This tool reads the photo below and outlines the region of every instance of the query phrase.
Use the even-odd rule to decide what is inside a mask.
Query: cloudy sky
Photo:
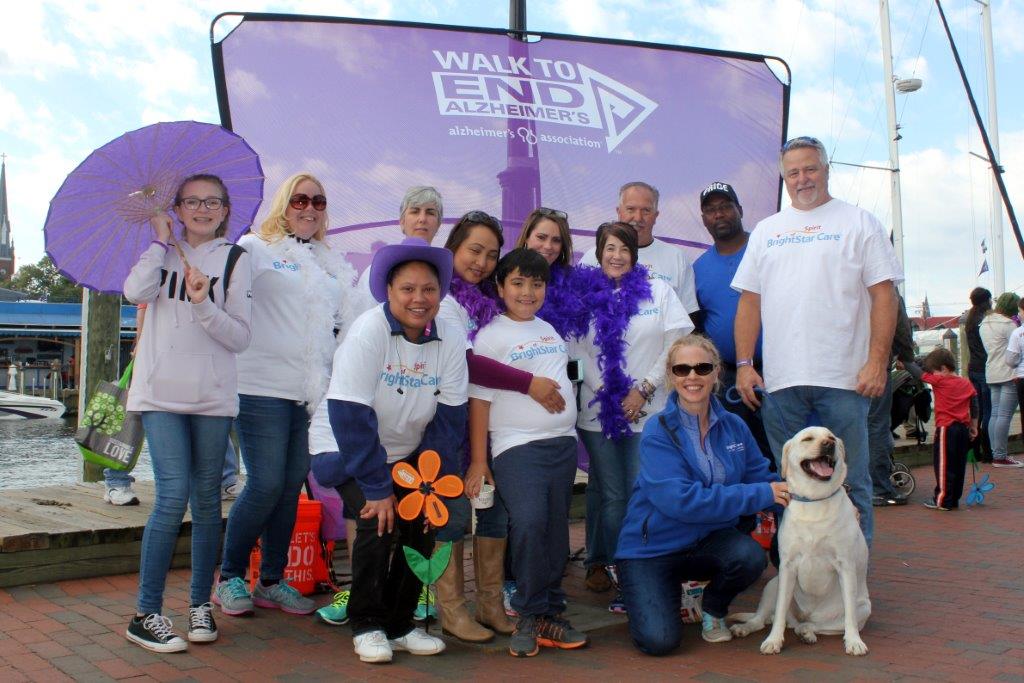
[[[19,265],[37,261],[43,254],[43,227],[48,203],[66,176],[92,150],[124,132],[158,121],[189,119],[219,123],[209,47],[210,21],[222,11],[256,11],[331,15],[491,27],[507,26],[507,3],[501,1],[437,0],[433,2],[352,0],[286,2],[185,0],[133,3],[110,0],[4,2],[0,24],[0,151],[6,154],[10,211]],[[887,166],[888,155],[877,2],[865,0],[535,0],[528,4],[528,26],[534,30],[771,54],[785,59],[793,72],[789,134],[821,137],[838,163]],[[923,78],[922,91],[896,99],[901,128],[901,160],[908,305],[918,305],[927,293],[933,312],[957,312],[965,308],[967,291],[978,284],[992,287],[991,274],[977,276],[982,263],[981,240],[989,234],[991,202],[988,165],[969,153],[985,154],[932,0],[891,0],[894,57],[898,76]],[[1018,212],[1024,217],[1024,90],[1018,86],[1024,69],[1024,5],[1010,0],[993,0],[1001,163]],[[979,4],[974,0],[944,0],[943,4],[984,116],[988,113]],[[888,172],[835,165],[832,193],[872,211],[888,226],[891,220]],[[1024,264],[1005,219],[1006,287],[1024,293]]]

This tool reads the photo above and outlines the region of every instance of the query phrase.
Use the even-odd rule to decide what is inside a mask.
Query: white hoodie
[[[1006,364],[1005,353],[1010,336],[1016,328],[1015,322],[1010,318],[993,311],[985,316],[979,325],[979,333],[987,354],[986,369],[986,383],[995,384],[1013,381],[1015,377],[1014,368]]]
[[[183,240],[179,243],[190,264],[211,278],[210,294],[202,303],[194,304],[185,296],[184,266],[176,251],[154,242],[142,255],[125,280],[124,296],[133,303],[148,303],[144,326],[138,345],[127,406],[130,411],[162,411],[185,414],[235,417],[238,412],[236,356],[249,345],[251,336],[251,268],[248,254],[243,252],[235,265],[226,292],[223,283],[225,266],[232,244],[222,238],[217,238],[194,248]]]

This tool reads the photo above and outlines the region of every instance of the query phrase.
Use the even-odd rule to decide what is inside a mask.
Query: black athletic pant
[[[933,463],[936,481],[935,492],[935,502],[939,507],[950,508],[957,508],[963,492],[967,455],[970,444],[969,428],[964,423],[955,423],[947,427],[938,427],[936,431],[933,450]]]

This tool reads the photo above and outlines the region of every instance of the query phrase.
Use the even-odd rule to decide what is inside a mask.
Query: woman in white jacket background
[[[1006,363],[1005,354],[1010,336],[1018,326],[1011,316],[1016,314],[1020,297],[1010,291],[998,296],[993,310],[984,317],[979,326],[979,333],[987,354],[985,373],[991,396],[992,407],[988,430],[992,449],[992,463],[994,467],[1021,467],[1020,463],[1008,456],[1008,439],[1010,424],[1017,402],[1014,368]]]
[[[221,522],[220,481],[229,429],[238,409],[235,356],[250,344],[250,265],[247,253],[224,239],[231,204],[226,188],[218,177],[204,174],[188,177],[177,190],[173,210],[184,226],[183,236],[172,249],[172,218],[166,212],[151,219],[157,237],[131,270],[124,284],[124,296],[133,303],[147,303],[146,333],[141,335],[127,405],[129,411],[141,411],[157,488],[155,502],[143,535],[137,613],[130,623],[126,635],[129,640],[158,653],[186,650],[188,643],[172,631],[170,620],[161,615],[164,587],[187,504],[192,506],[192,565],[188,634],[190,641],[209,642],[218,638],[209,600],[220,542]]]
[[[327,227],[327,199],[322,182],[305,172],[286,179],[275,194],[269,213],[258,232],[245,235],[238,241],[251,254],[253,290],[253,343],[239,358],[239,412],[237,428],[247,475],[245,488],[232,507],[227,526],[220,577],[214,598],[224,614],[235,616],[252,613],[255,606],[276,609],[295,614],[309,614],[317,606],[283,580],[300,492],[309,470],[308,430],[311,415],[326,392],[336,342],[361,307],[356,303],[355,272],[341,254],[330,250],[324,241]],[[261,538],[261,561],[258,580],[251,594],[244,581],[252,547]]]

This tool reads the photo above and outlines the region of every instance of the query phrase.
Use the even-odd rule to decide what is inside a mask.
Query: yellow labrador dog
[[[871,607],[866,584],[868,549],[853,506],[842,485],[847,473],[843,443],[830,430],[820,427],[809,427],[799,432],[784,445],[780,474],[788,483],[791,498],[778,533],[780,561],[779,574],[766,585],[757,612],[733,615],[732,634],[743,637],[772,623],[772,629],[759,648],[763,654],[777,654],[782,648],[787,624],[806,643],[816,643],[816,634],[843,634],[846,654],[863,655],[869,652],[859,633],[870,615]]]

